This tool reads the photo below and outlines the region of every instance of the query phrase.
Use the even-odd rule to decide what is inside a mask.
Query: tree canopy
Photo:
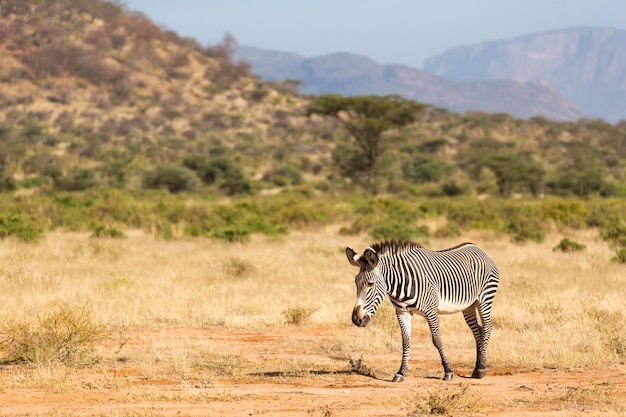
[[[315,114],[334,117],[339,120],[354,139],[366,158],[369,177],[369,185],[375,192],[375,166],[379,157],[385,150],[384,142],[385,132],[405,126],[415,122],[417,116],[427,105],[403,98],[397,95],[379,96],[368,96],[346,97],[334,94],[326,94],[318,97],[308,109],[307,115]]]

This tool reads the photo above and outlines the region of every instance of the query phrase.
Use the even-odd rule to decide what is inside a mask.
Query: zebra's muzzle
[[[363,315],[362,312],[361,306],[357,306],[353,311],[352,317],[352,321],[356,326],[361,327],[365,327],[369,324],[370,320],[371,319],[369,315]]]

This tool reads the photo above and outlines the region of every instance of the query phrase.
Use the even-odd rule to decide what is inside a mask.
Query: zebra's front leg
[[[412,314],[405,310],[400,310],[396,309],[396,314],[400,327],[402,335],[402,340],[403,350],[401,367],[392,380],[394,382],[402,382],[408,370],[408,362],[410,349],[412,326]]]
[[[443,380],[447,381],[452,379],[454,375],[453,371],[451,370],[449,361],[446,356],[443,350],[443,346],[440,335],[439,330],[439,318],[438,313],[436,311],[427,314],[426,317],[431,333],[432,337],[432,342],[439,352],[444,370],[444,375]]]

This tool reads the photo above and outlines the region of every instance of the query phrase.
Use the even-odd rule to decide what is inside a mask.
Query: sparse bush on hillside
[[[165,166],[159,166],[154,170],[145,174],[144,181],[144,186],[147,188],[164,188],[173,193],[177,193],[185,191],[194,191],[199,187],[200,181],[195,172],[187,168],[174,165],[167,165]]]
[[[606,196],[613,195],[613,191],[610,185],[605,179],[606,173],[601,163],[592,159],[582,157],[570,164],[557,167],[557,180],[547,185],[552,192],[558,195],[565,195],[570,194],[584,197],[594,193]]]
[[[213,158],[208,158],[198,155],[191,155],[184,159],[183,166],[192,171],[207,185],[217,184],[219,189],[227,195],[248,194],[252,193],[252,185],[245,175],[242,170],[231,158],[224,156]]]
[[[56,176],[53,165],[48,168],[52,171],[48,171],[52,177],[54,182],[55,188],[60,191],[83,191],[96,186],[98,182],[94,171],[88,168],[74,167],[66,176]]]
[[[270,182],[275,185],[281,187],[279,186],[301,185],[303,182],[303,178],[302,171],[298,168],[292,165],[285,165],[279,168],[266,172],[263,176],[263,181]]]

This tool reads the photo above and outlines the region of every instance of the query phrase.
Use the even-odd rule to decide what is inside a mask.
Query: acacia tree
[[[307,115],[315,114],[334,117],[339,120],[354,139],[357,145],[363,153],[367,162],[370,189],[375,192],[376,188],[375,167],[379,156],[383,154],[385,150],[383,133],[415,122],[418,114],[428,106],[424,104],[405,99],[397,95],[379,96],[366,96],[346,97],[334,94],[326,94],[318,97],[311,105],[307,111]]]

